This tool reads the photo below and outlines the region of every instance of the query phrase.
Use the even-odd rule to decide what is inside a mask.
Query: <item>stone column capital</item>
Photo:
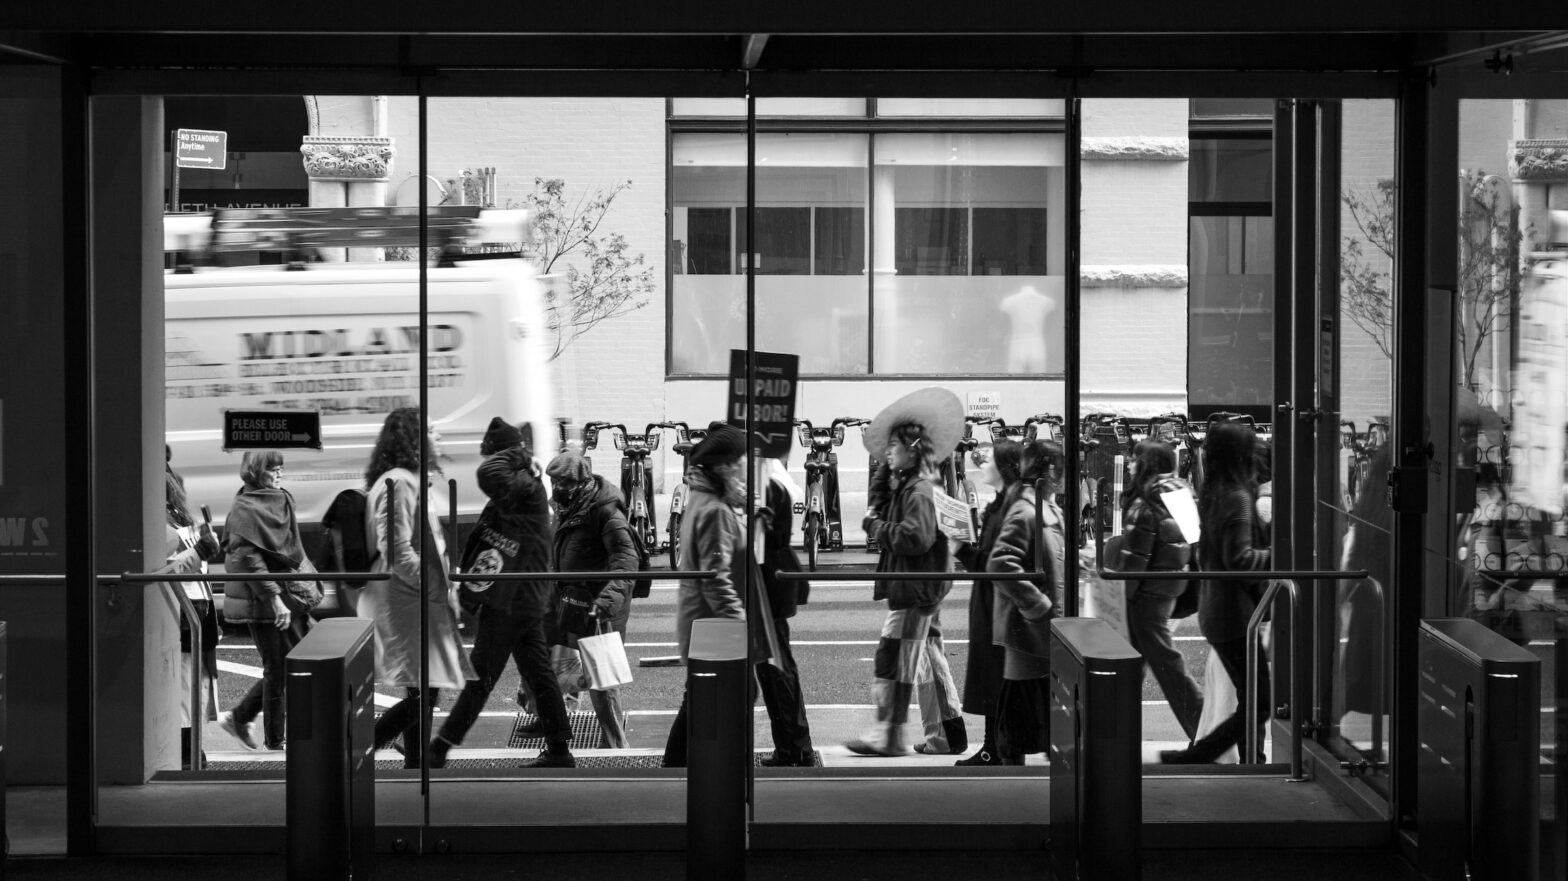
[[[1515,182],[1568,182],[1568,139],[1520,139],[1510,143],[1510,174]]]
[[[311,180],[328,181],[387,181],[391,175],[392,161],[396,151],[391,137],[354,136],[350,137],[316,136],[305,136],[300,150],[305,171]]]

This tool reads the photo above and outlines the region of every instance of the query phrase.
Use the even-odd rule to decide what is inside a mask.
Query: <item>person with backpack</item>
[[[405,698],[386,710],[375,723],[374,748],[382,750],[402,735],[405,768],[419,768],[425,743],[422,734],[422,707],[434,705],[440,689],[462,687],[475,676],[458,638],[458,620],[448,599],[450,589],[442,533],[433,509],[420,510],[420,487],[430,476],[422,471],[422,462],[434,469],[437,458],[435,433],[427,428],[418,408],[397,408],[386,417],[366,470],[367,508],[366,532],[375,538],[376,557],[369,571],[391,573],[390,580],[368,583],[359,596],[357,616],[372,620],[377,685],[405,689]],[[421,694],[421,658],[428,659],[428,689]],[[425,641],[420,640],[422,613],[428,622]]]
[[[1164,441],[1152,438],[1140,441],[1133,449],[1134,472],[1121,497],[1123,531],[1120,551],[1110,567],[1122,572],[1160,572],[1188,570],[1192,557],[1192,547],[1167,505],[1167,494],[1191,494],[1191,487],[1175,474],[1177,463],[1175,447]],[[1126,582],[1128,628],[1131,645],[1142,654],[1146,667],[1152,671],[1189,743],[1196,738],[1204,698],[1181,653],[1174,647],[1169,624],[1179,597],[1196,587],[1185,581],[1133,581]]]
[[[606,627],[620,634],[624,642],[633,594],[632,574],[639,568],[638,547],[626,516],[626,503],[618,487],[592,472],[591,461],[574,450],[558,454],[545,469],[552,484],[551,502],[557,515],[553,543],[556,571],[626,573],[622,577],[586,582],[561,583],[561,592],[574,591],[591,602],[592,622],[590,632]],[[589,689],[589,696],[600,726],[602,748],[624,749],[629,746],[620,705],[618,688]],[[561,634],[557,636],[574,646],[578,634]]]
[[[477,629],[470,659],[478,677],[468,682],[430,747],[430,767],[444,767],[449,751],[460,743],[484,707],[509,658],[515,658],[520,672],[535,695],[538,709],[538,730],[548,744],[543,754],[523,762],[521,767],[576,767],[570,750],[571,730],[563,699],[551,666],[547,624],[553,612],[554,587],[550,582],[464,582],[462,603],[476,615]],[[495,416],[481,442],[480,453],[485,457],[477,469],[477,483],[489,500],[470,534],[462,559],[462,570],[472,573],[548,572],[551,541],[548,504],[540,469],[524,445],[521,431]]]

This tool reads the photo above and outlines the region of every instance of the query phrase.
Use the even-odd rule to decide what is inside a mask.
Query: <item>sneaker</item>
[[[858,755],[869,756],[892,757],[907,755],[908,750],[895,746],[882,747],[874,745],[862,739],[857,738],[845,743],[845,747],[851,752]]]
[[[538,757],[521,762],[519,767],[524,768],[576,768],[575,757],[568,751],[557,753],[546,750],[540,753]]]
[[[225,711],[219,715],[218,724],[221,730],[233,737],[248,750],[256,750],[260,749],[251,732],[254,722],[241,726],[236,719],[232,711]]]

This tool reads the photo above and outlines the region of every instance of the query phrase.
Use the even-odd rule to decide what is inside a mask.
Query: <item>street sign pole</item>
[[[179,191],[180,183],[180,166],[178,160],[178,136],[177,131],[171,130],[170,135],[169,147],[171,170],[168,212],[173,213],[180,213]]]

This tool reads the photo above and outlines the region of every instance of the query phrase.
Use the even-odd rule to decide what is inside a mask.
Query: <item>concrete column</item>
[[[97,572],[146,572],[163,564],[164,526],[163,296],[162,243],[163,118],[161,98],[99,96],[93,100],[91,126],[92,293],[95,313],[96,403]],[[98,752],[100,784],[140,784],[159,768],[178,767],[180,730],[178,606],[166,591],[144,587],[113,587],[99,593]]]
[[[387,182],[391,174],[393,157],[396,153],[392,138],[369,136],[313,136],[305,136],[301,149],[303,164],[309,179],[311,207],[381,207],[387,205]],[[381,249],[324,249],[321,255],[328,261],[381,259]]]

